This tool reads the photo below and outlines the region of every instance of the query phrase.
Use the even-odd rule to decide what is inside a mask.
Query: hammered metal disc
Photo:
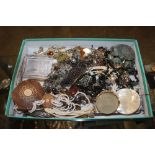
[[[114,113],[117,109],[119,105],[119,101],[117,95],[115,93],[107,91],[105,92],[106,91],[102,92],[96,97],[96,106],[99,112],[105,114],[110,114]]]
[[[41,100],[44,94],[44,91],[42,87],[39,82],[38,82],[35,80],[28,79],[30,80],[23,81],[19,84],[18,85],[13,91],[12,94],[12,98],[15,104],[18,108],[20,110],[26,111],[27,110],[31,110],[33,106],[33,104],[32,104],[34,101]]]
[[[117,92],[120,102],[120,104],[117,110],[119,113],[124,114],[132,114],[134,113],[139,109],[140,105],[140,98],[138,94],[135,90],[129,89],[125,88],[127,89],[121,89]]]

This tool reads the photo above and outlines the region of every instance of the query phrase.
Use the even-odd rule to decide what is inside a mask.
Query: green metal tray
[[[153,114],[150,99],[147,82],[146,80],[145,73],[139,48],[137,40],[133,39],[122,39],[102,38],[40,38],[38,39],[27,39],[23,40],[19,53],[14,71],[10,88],[9,93],[8,99],[5,111],[5,115],[10,118],[27,119],[37,119],[56,120],[60,120],[81,121],[85,121],[106,120],[110,119],[113,120],[117,120],[124,119],[122,120],[133,119],[140,119],[149,118],[153,117]],[[23,116],[18,115],[13,112],[13,103],[12,99],[11,94],[13,90],[16,85],[18,72],[19,72],[20,65],[22,64],[23,58],[27,53],[31,53],[36,48],[41,47],[39,46],[47,47],[52,45],[65,46],[70,46],[68,47],[80,45],[82,46],[91,47],[91,45],[96,46],[101,46],[110,47],[118,44],[125,44],[130,46],[134,49],[136,57],[137,64],[136,66],[138,70],[139,78],[144,95],[145,94],[143,98],[143,105],[145,110],[144,114],[121,115],[100,116],[98,116],[94,118],[43,118],[39,117]]]

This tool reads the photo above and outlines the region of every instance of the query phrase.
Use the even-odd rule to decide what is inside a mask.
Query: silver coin
[[[114,92],[110,91],[111,92],[107,91],[104,91],[100,93],[96,98],[96,107],[99,112],[105,114],[110,114],[114,113],[117,109],[119,105],[119,101],[117,96]]]
[[[135,90],[124,88],[126,89],[120,89],[117,93],[119,98],[120,104],[117,110],[119,113],[124,114],[132,114],[134,113],[139,109],[140,105],[140,98],[138,94]]]

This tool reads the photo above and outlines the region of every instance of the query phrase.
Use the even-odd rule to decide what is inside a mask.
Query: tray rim
[[[136,39],[132,39],[114,38],[32,38],[30,39],[24,39],[22,42],[17,59],[12,78],[9,91],[8,98],[5,109],[5,115],[10,118],[25,119],[31,119],[54,120],[67,120],[76,121],[80,121],[103,120],[121,120],[121,119],[125,120],[132,119],[151,118],[153,117],[153,113],[151,103],[148,87],[143,64],[141,55],[139,47],[138,42]],[[123,116],[119,118],[118,116],[117,118],[114,116],[105,118],[44,118],[38,117],[24,116],[18,117],[20,116],[10,116],[9,114],[9,110],[11,102],[11,94],[13,90],[14,86],[14,83],[17,72],[22,54],[25,43],[30,41],[113,41],[126,42],[130,42],[134,43],[136,49],[137,57],[138,55],[138,60],[140,67],[140,71],[142,76],[144,87],[145,94],[147,94],[145,97],[148,110],[148,116],[135,116],[134,114],[133,118],[130,114],[130,117],[126,117],[129,115],[123,115]]]

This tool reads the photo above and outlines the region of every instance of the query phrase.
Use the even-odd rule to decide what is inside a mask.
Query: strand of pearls
[[[66,94],[62,94],[54,95],[55,99],[52,103],[54,106],[53,108],[45,108],[45,111],[50,114],[54,115],[56,117],[71,117],[69,118],[74,117],[72,118],[77,117],[78,117],[82,115],[91,113],[94,108],[93,104],[91,104],[89,99],[86,95],[85,93],[81,92],[77,92],[74,97],[74,98],[70,100],[68,96]],[[76,104],[73,102],[74,100],[79,94],[83,95],[87,101],[87,104],[83,105],[81,104]],[[75,107],[78,106],[82,109],[80,110],[76,110]],[[64,102],[65,104],[65,105],[63,104]]]
[[[39,101],[35,101],[31,104],[33,104],[33,106],[31,110],[29,110],[29,114],[30,113],[34,112],[37,108],[37,104],[38,106],[43,104],[45,101],[43,100],[37,100]]]
[[[45,111],[50,114],[54,115],[56,117],[77,117],[82,115],[91,113],[94,108],[93,104],[92,104],[86,94],[82,92],[77,92],[73,98],[74,99],[70,99],[68,95],[64,94],[57,94],[59,95],[50,94],[55,98],[53,99],[51,104],[53,105],[52,108],[45,108]],[[83,95],[87,101],[87,104],[76,104],[73,102],[77,95]],[[41,105],[46,101],[42,100],[37,100],[39,101],[32,102],[33,106],[31,110],[29,110],[30,113],[34,112],[37,108],[37,106]],[[76,110],[76,106],[79,106],[80,108],[80,110]]]
[[[78,104],[76,104],[73,102],[74,100],[77,96],[77,95],[81,95],[80,94],[84,96],[87,101],[87,104],[90,104],[90,100],[89,99],[86,95],[85,93],[81,92],[77,92],[74,97],[74,98],[70,100],[68,96],[69,95],[63,94],[54,95],[55,99],[52,103],[56,109],[58,109],[62,111],[70,112],[75,111],[76,106],[79,106],[80,107],[84,105]]]

